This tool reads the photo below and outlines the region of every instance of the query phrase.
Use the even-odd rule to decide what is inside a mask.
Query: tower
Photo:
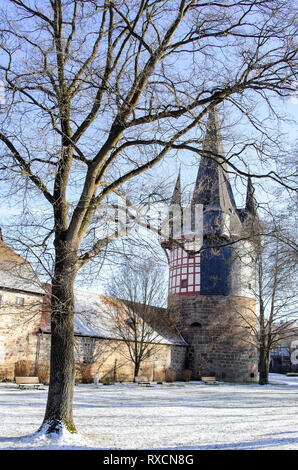
[[[179,172],[174,191],[171,200],[170,215],[169,220],[167,240],[163,240],[162,245],[168,251],[169,273],[169,293],[180,295],[200,294],[200,255],[195,253],[196,249],[196,245],[200,246],[201,239],[200,234],[195,232],[193,225],[193,219],[194,213],[191,206],[188,209],[188,214],[185,209],[182,212],[181,199],[180,170]],[[199,215],[197,212],[197,225],[200,225]]]
[[[244,382],[257,380],[257,352],[249,338],[250,332],[248,326],[253,327],[255,323],[255,273],[256,239],[253,235],[258,229],[257,205],[251,180],[248,180],[245,209],[237,209],[234,198],[225,161],[217,114],[214,108],[209,113],[203,147],[203,154],[200,163],[190,206],[191,214],[191,228],[184,226],[184,217],[180,225],[178,205],[181,214],[186,209],[181,206],[180,172],[177,179],[171,202],[176,209],[169,219],[169,237],[161,243],[167,254],[169,265],[169,293],[172,299],[171,303],[179,315],[181,333],[188,344],[187,367],[192,370],[192,379],[198,379],[202,376],[215,376],[220,380]]]

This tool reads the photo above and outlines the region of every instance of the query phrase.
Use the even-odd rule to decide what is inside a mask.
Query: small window
[[[182,280],[181,283],[181,288],[186,288],[187,286],[187,280]]]
[[[194,322],[189,326],[194,327],[201,327],[201,323],[197,322]]]
[[[250,375],[251,378],[254,378],[255,376],[254,372],[253,374],[252,372]]]
[[[131,328],[134,328],[135,326],[135,322],[134,318],[130,317],[124,320],[125,325],[126,325]]]
[[[24,298],[22,297],[16,297],[16,305],[19,306],[23,306],[24,304]]]
[[[3,303],[3,297],[4,296],[0,295],[0,307],[2,307]]]

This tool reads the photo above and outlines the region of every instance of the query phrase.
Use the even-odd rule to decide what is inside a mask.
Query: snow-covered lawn
[[[156,385],[149,388],[131,384],[117,384],[109,386],[79,385],[75,387],[74,404],[74,418],[79,434],[71,441],[63,437],[51,446],[44,438],[36,438],[33,434],[41,424],[45,409],[47,389],[19,391],[14,383],[0,383],[0,450],[51,449],[169,449],[177,450],[212,449],[274,449],[290,450],[298,449],[298,377],[288,377],[277,374],[270,374],[270,385],[260,386],[256,384],[244,385],[225,384],[207,385],[197,382]]]

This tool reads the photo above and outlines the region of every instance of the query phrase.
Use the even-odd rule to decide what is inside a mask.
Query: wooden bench
[[[40,383],[38,377],[15,377],[15,383],[18,385],[19,389],[32,389],[30,388],[38,389],[44,384]]]
[[[136,376],[135,378],[135,382],[139,383],[138,384],[138,385],[143,386],[151,386],[151,384],[149,380],[144,376]]]
[[[215,384],[217,383],[216,378],[217,377],[203,377],[201,378],[202,382],[204,382],[206,384]]]

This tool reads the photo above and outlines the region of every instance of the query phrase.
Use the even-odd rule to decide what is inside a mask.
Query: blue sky
[[[191,192],[196,178],[198,163],[198,156],[185,151],[178,152],[177,159],[167,156],[161,164],[149,173],[153,179],[155,174],[157,178],[164,177],[174,187],[176,177],[181,164],[181,170],[182,186],[186,191]],[[19,197],[13,196],[5,196],[7,189],[7,185],[3,180],[0,184],[0,225],[8,225],[13,222],[14,217],[22,213],[24,207],[23,202]],[[272,200],[272,191],[275,187],[270,180],[255,181],[256,191],[256,195],[259,202],[264,204]],[[33,197],[30,195],[26,202],[36,217],[41,213],[50,216],[51,207],[47,204],[43,198]],[[293,86],[293,97],[290,99],[279,101],[279,108],[284,114],[290,118],[297,118],[298,100],[294,96],[295,91]],[[232,184],[237,205],[241,207],[244,203],[246,184],[245,178],[235,180],[231,175]],[[289,123],[282,123],[281,127],[285,135],[285,140],[289,150],[294,147],[297,140],[297,126]],[[262,169],[256,163],[255,167],[253,163],[255,159],[253,152],[247,154],[244,158],[252,162],[250,168],[251,171],[262,172]],[[233,129],[237,132],[245,134],[251,130],[243,125]],[[266,115],[264,110],[261,106],[258,110],[259,115]],[[226,116],[227,124],[233,119],[233,116]],[[223,144],[227,152],[229,148],[229,142]],[[146,183],[146,176],[144,176],[144,183]],[[277,205],[280,201],[274,201]],[[185,73],[188,74],[187,68]]]

